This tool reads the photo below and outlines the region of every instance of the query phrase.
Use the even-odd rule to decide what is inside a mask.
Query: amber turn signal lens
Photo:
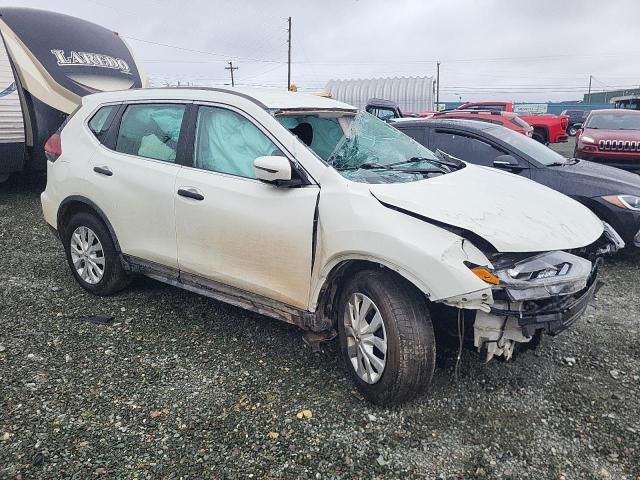
[[[474,274],[482,280],[487,283],[495,285],[499,285],[500,281],[497,277],[485,268],[483,267],[477,267],[470,269]]]

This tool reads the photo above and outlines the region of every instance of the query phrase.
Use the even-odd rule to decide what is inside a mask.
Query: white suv
[[[586,208],[561,194],[517,176],[461,162],[438,151],[436,155],[379,119],[345,104],[317,96],[283,92],[210,89],[143,89],[84,96],[81,107],[47,143],[48,181],[41,199],[45,219],[61,238],[72,273],[83,288],[96,295],[109,295],[127,286],[131,273],[144,275],[300,326],[316,339],[330,338],[338,331],[342,358],[360,391],[371,401],[385,405],[405,401],[427,387],[433,374],[437,339],[453,338],[494,356],[510,357],[517,343],[528,343],[544,332],[555,336],[580,317],[596,288],[598,256],[615,247],[616,236]]]

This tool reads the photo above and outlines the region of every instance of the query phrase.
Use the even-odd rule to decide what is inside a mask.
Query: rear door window
[[[174,163],[176,159],[177,146],[186,105],[178,104],[134,104],[128,106],[122,116],[118,133],[115,150],[122,153]]]

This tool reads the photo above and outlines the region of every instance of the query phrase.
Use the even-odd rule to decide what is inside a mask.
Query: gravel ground
[[[73,281],[58,245],[41,219],[38,194],[43,185],[27,186],[14,183],[0,188],[0,478],[168,478],[371,478],[640,479],[640,301],[637,282],[640,259],[616,259],[608,263],[603,275],[606,285],[583,319],[571,330],[510,362],[494,361],[485,365],[477,354],[465,351],[457,383],[450,368],[437,370],[431,392],[402,408],[387,409],[371,406],[356,393],[338,361],[335,342],[314,354],[303,343],[299,329],[146,279],[137,279],[129,290],[108,299],[89,296]],[[115,320],[106,326],[87,322],[82,315],[111,314]]]

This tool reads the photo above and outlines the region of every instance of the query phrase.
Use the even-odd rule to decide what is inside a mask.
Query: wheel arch
[[[428,301],[431,294],[431,289],[408,271],[403,268],[383,259],[360,254],[353,254],[346,256],[340,256],[327,264],[312,288],[310,303],[310,310],[332,318],[332,309],[345,281],[356,272],[368,269],[383,269],[402,278],[423,294]]]
[[[65,223],[76,213],[81,212],[87,212],[96,215],[106,226],[112,239],[117,252],[121,253],[120,245],[112,225],[103,210],[91,200],[83,196],[78,195],[74,195],[66,198],[62,201],[58,209],[57,216],[57,226],[58,232],[62,235],[62,231],[65,227]]]
[[[543,139],[544,141],[549,142],[550,140],[550,132],[548,127],[543,125],[535,125],[537,126],[533,126],[534,130],[534,135],[536,134],[540,135]]]

